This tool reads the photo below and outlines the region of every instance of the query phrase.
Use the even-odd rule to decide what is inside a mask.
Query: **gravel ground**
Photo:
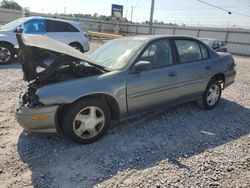
[[[0,93],[0,172],[0,187],[93,187],[209,187],[250,187],[250,73],[250,58],[235,56],[238,72],[235,83],[223,92],[222,99],[218,106],[213,111],[204,111],[192,103],[181,105],[171,109],[166,109],[144,115],[122,123],[110,129],[107,135],[97,142],[89,145],[77,145],[61,137],[52,134],[30,134],[24,133],[15,120],[14,113],[18,105],[18,96],[26,85],[22,80],[22,73],[19,64],[13,64],[0,67],[0,76],[1,82]],[[92,50],[99,44],[92,43]]]

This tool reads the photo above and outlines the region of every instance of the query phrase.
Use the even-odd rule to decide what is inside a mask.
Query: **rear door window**
[[[47,20],[46,23],[47,32],[79,32],[74,26],[68,23],[59,21],[51,20]]]
[[[188,40],[176,39],[175,42],[177,49],[179,57],[180,64],[181,63],[185,63],[189,62],[198,61],[202,60],[202,54],[200,49],[199,44],[198,42],[192,40]]]
[[[200,42],[200,46],[202,54],[203,59],[208,59],[209,57],[209,55],[207,47],[206,47],[202,44]]]

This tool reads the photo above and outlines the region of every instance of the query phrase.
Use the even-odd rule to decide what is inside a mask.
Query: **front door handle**
[[[169,77],[173,77],[177,75],[177,73],[175,72],[169,72],[168,75]]]
[[[208,65],[206,66],[205,67],[206,70],[211,70],[211,66]]]

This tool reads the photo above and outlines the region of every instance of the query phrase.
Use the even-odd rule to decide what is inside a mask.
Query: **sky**
[[[172,23],[196,26],[232,27],[242,27],[250,29],[250,0],[202,0],[204,1],[231,11],[233,14],[229,14],[225,11],[211,7],[196,0],[155,0],[154,20],[161,21],[168,23]],[[73,13],[92,14],[96,13],[109,16],[111,13],[111,4],[118,4],[124,6],[124,17],[131,21],[131,8],[133,5],[133,14],[132,21],[139,22],[149,20],[150,12],[151,0],[69,0],[14,0],[23,7],[29,7],[31,12],[52,13],[64,13],[65,9],[67,13]],[[246,16],[238,15],[240,14],[244,14]]]

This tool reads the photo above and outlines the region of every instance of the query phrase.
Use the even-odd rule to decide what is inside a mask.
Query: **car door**
[[[209,53],[207,47],[201,43],[195,40],[191,39],[175,39],[174,42],[178,56],[178,62],[175,68],[176,73],[178,74],[178,78],[180,85],[178,92],[179,92],[179,101],[185,101],[194,99],[197,97],[201,96],[205,89],[208,81],[211,76],[212,67],[210,64]]]
[[[169,40],[165,39],[155,41],[151,42],[144,50],[141,55],[137,58],[136,62],[143,61],[149,61],[151,64],[148,70],[143,71],[139,73],[135,73],[132,71],[128,74],[127,81],[127,102],[129,115],[131,115],[147,110],[160,106],[168,102],[170,102],[178,98],[179,96],[178,92],[179,88],[177,87],[180,83],[177,75],[171,48]]]
[[[48,20],[50,19],[46,20],[46,24],[47,36],[51,38],[62,42],[66,44],[68,44],[76,41],[77,37],[76,35],[79,35],[79,31],[74,27],[71,24],[64,22],[53,20]]]

